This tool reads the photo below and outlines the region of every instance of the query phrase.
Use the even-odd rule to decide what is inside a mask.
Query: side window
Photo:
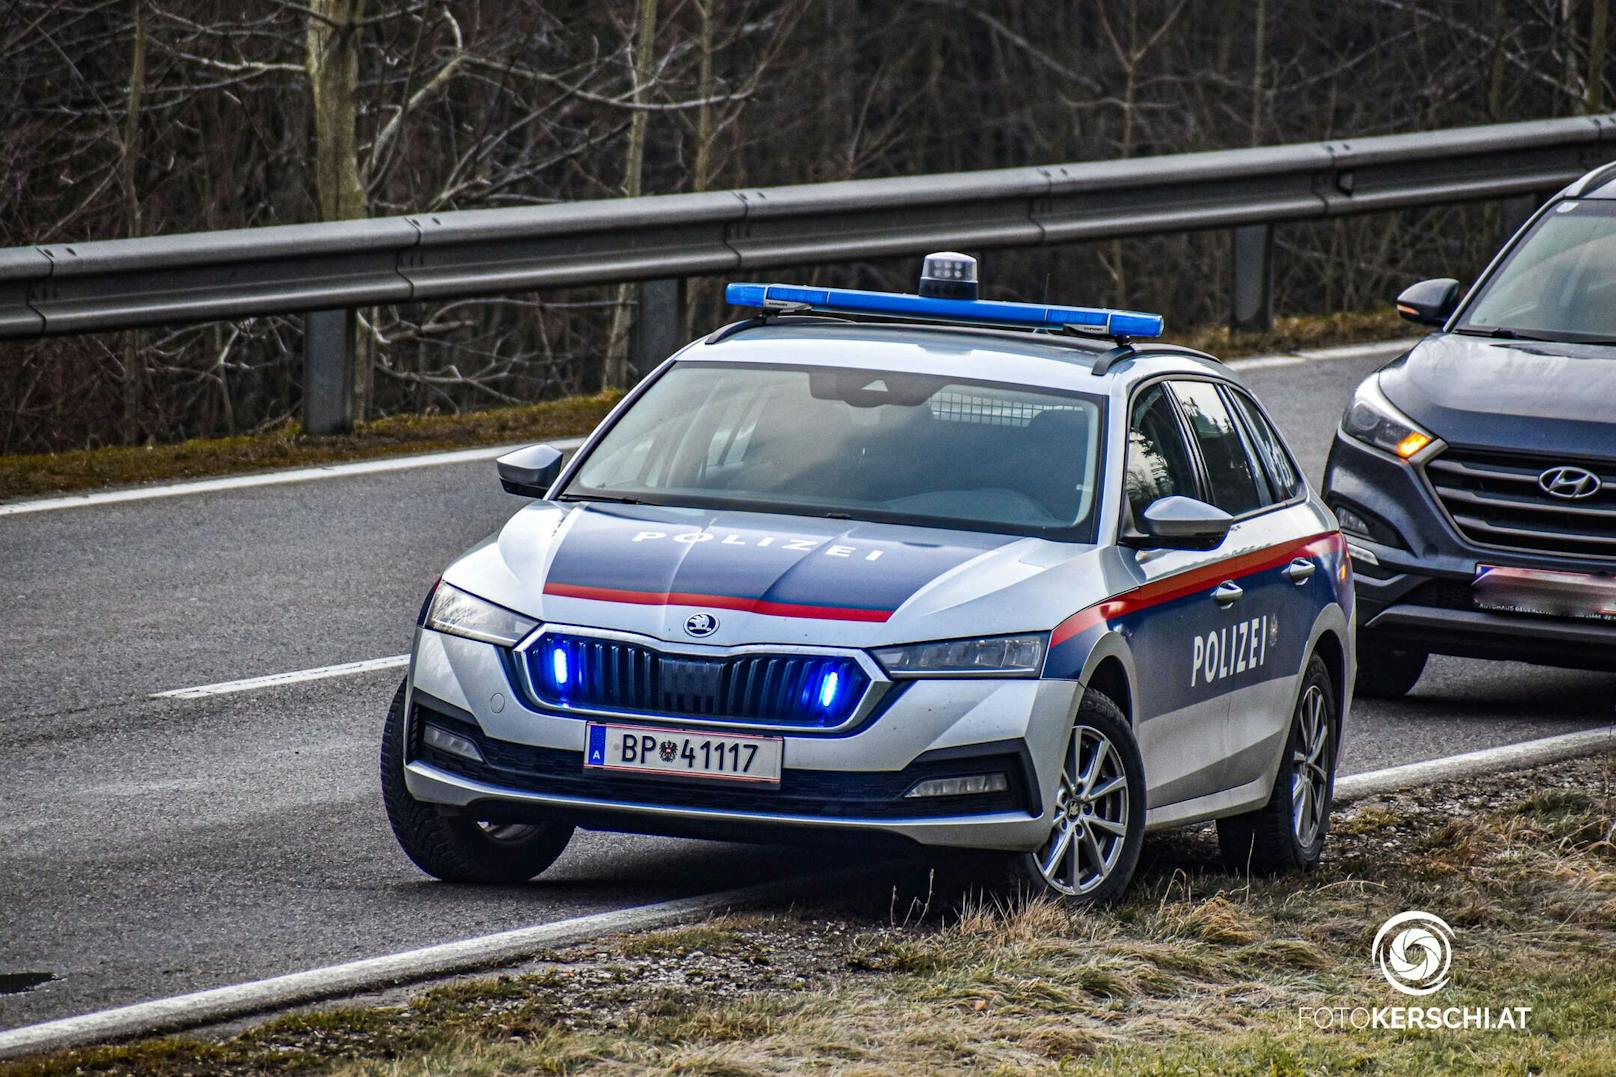
[[[1125,484],[1127,497],[1136,520],[1148,505],[1160,498],[1173,495],[1199,497],[1190,453],[1184,439],[1173,401],[1161,383],[1147,389],[1136,398],[1130,416]]]
[[[1291,457],[1278,433],[1248,396],[1239,390],[1228,389],[1228,394],[1244,418],[1246,427],[1255,441],[1257,450],[1275,493],[1277,501],[1287,501],[1303,493],[1304,484]]]
[[[1235,423],[1215,385],[1209,382],[1183,381],[1172,383],[1174,391],[1188,418],[1206,466],[1213,504],[1236,517],[1259,507],[1266,501],[1260,492],[1254,465]]]

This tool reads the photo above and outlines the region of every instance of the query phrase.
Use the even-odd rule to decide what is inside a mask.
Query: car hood
[[[1558,454],[1616,456],[1616,346],[1497,340],[1453,334],[1432,334],[1381,371],[1380,386],[1388,399],[1436,436],[1453,445]]]
[[[518,512],[501,532],[462,558],[444,577],[455,585],[543,620],[637,632],[664,639],[693,642],[685,623],[694,612],[713,613],[719,627],[700,642],[717,645],[764,642],[867,644],[1046,629],[1104,592],[1094,546],[977,532],[745,512],[646,506],[536,504]]]

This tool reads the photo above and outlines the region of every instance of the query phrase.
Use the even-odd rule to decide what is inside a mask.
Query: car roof
[[[675,356],[679,361],[713,361],[746,364],[790,363],[794,365],[853,366],[898,372],[934,374],[1104,395],[1118,386],[1166,373],[1212,374],[1239,382],[1232,372],[1206,353],[1159,341],[1135,341],[1120,353],[1117,341],[1047,333],[906,322],[847,321],[816,316],[777,319],[736,332],[720,332],[692,343]]]

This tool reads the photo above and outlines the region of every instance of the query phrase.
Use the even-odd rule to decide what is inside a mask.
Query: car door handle
[[[1304,559],[1295,559],[1283,571],[1290,581],[1298,585],[1305,583],[1316,572],[1317,566],[1314,562]]]
[[[1213,600],[1221,607],[1226,608],[1240,600],[1244,593],[1242,589],[1231,581],[1225,581],[1212,591]]]

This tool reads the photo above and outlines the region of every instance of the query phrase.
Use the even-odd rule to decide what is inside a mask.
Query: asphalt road
[[[398,670],[194,700],[149,699],[152,692],[402,653],[421,597],[440,569],[462,548],[499,525],[519,502],[500,492],[490,463],[475,463],[0,518],[0,595],[6,604],[0,692],[0,1028],[560,918],[776,877],[803,867],[800,851],[581,834],[554,870],[526,886],[477,890],[427,882],[396,849],[381,811],[375,771],[376,737]],[[1343,771],[1354,772],[1608,723],[1616,676],[1438,658],[1408,701],[1360,706],[1348,732]],[[1382,359],[1371,356],[1252,371],[1249,376],[1316,480],[1349,389]],[[4,993],[19,972],[49,973],[57,978],[30,991]]]

